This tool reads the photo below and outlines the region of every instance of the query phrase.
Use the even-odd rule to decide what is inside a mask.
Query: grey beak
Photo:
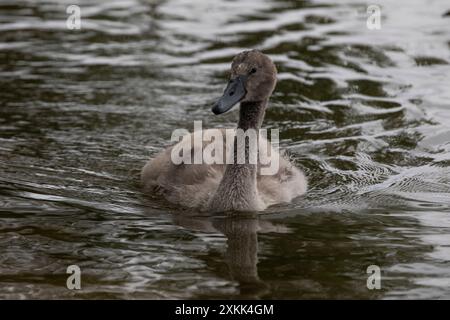
[[[214,105],[212,111],[215,115],[221,114],[229,110],[240,101],[242,100],[246,93],[245,86],[246,76],[238,76],[237,78],[231,79],[226,87],[222,96]]]

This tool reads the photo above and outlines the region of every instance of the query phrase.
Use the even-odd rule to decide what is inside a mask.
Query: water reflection
[[[369,210],[357,216],[349,212],[339,215],[315,208],[311,210],[305,210],[299,215],[298,211],[286,212],[281,216],[275,213],[257,217],[250,215],[242,217],[205,217],[178,215],[174,216],[174,223],[188,230],[195,231],[198,237],[208,242],[219,234],[223,235],[227,241],[219,247],[213,246],[205,253],[190,253],[206,262],[207,268],[215,273],[218,278],[238,283],[237,289],[231,291],[220,285],[208,292],[214,298],[234,297],[254,299],[265,298],[350,298],[356,296],[367,299],[383,298],[392,298],[402,296],[407,287],[418,295],[431,293],[421,287],[427,278],[416,279],[412,274],[419,271],[424,265],[417,264],[417,256],[435,255],[433,248],[425,241],[417,230],[422,228],[421,223],[414,218],[399,211]],[[382,290],[369,290],[366,285],[367,277],[367,267],[376,264],[382,269]],[[446,279],[449,273],[437,268],[427,271],[429,279]],[[205,297],[201,291],[193,293],[196,298]],[[433,296],[437,297],[444,292],[435,290]],[[447,242],[442,238],[442,244]]]
[[[290,230],[285,226],[281,224],[274,224],[267,220],[260,220],[256,214],[245,214],[238,216],[231,216],[218,218],[204,217],[190,217],[177,215],[174,219],[175,223],[191,230],[199,231],[208,233],[221,232],[227,238],[226,248],[226,252],[224,256],[224,260],[228,266],[231,277],[231,279],[238,282],[240,291],[238,296],[249,299],[262,298],[270,292],[268,285],[258,276],[258,233],[286,233]]]

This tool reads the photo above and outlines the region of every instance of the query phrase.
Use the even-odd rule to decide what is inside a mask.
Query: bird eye
[[[252,74],[256,73],[257,69],[256,68],[252,68],[250,72],[250,74]]]

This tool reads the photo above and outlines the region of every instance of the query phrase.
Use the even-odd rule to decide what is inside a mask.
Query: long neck
[[[265,101],[247,102],[242,102],[240,107],[240,111],[238,124],[238,128],[245,130],[252,129],[257,130],[261,127],[264,117],[267,101],[266,99]]]
[[[241,103],[238,125],[238,131],[234,139],[234,146],[233,151],[234,160],[232,164],[227,165],[224,175],[210,206],[216,206],[214,209],[228,211],[228,210],[249,211],[258,210],[261,206],[257,191],[257,186],[256,182],[257,174],[257,163],[249,160],[257,159],[258,142],[251,139],[243,138],[238,138],[239,132],[244,134],[249,130],[254,130],[257,138],[259,138],[259,130],[263,121],[267,100],[256,102],[247,102]],[[243,151],[241,145],[244,141],[245,159],[244,163],[239,162],[239,152]],[[252,148],[249,143],[257,143]]]

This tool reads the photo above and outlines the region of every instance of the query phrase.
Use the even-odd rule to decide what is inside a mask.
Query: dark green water
[[[450,298],[450,18],[444,15],[450,8],[448,1],[378,1],[382,10],[381,31],[366,28],[366,3],[357,1],[163,1],[141,0],[93,1],[0,1],[0,298],[437,298]],[[291,204],[271,208],[258,217],[249,216],[237,218],[188,216],[161,200],[142,195],[138,173],[148,158],[167,145],[174,128],[192,129],[194,120],[203,120],[207,127],[235,126],[237,113],[216,117],[210,111],[211,102],[223,91],[229,64],[235,53],[248,48],[259,48],[272,57],[279,69],[279,81],[266,116],[265,127],[280,129],[281,147],[288,150],[294,163],[306,172],[311,183],[308,193]],[[66,288],[66,268],[75,263],[82,270],[82,291],[71,291]],[[67,5],[79,4],[82,16],[82,30],[66,30]],[[368,290],[366,268],[376,264],[382,269],[381,290]]]

